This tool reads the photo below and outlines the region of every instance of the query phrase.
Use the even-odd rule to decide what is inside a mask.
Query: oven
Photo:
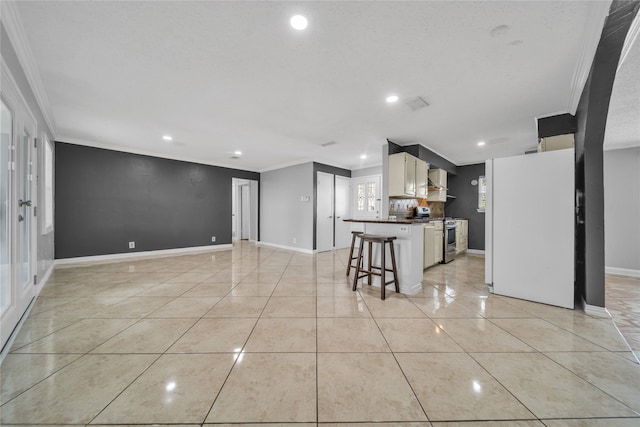
[[[443,263],[447,263],[453,261],[456,255],[456,221],[452,219],[446,219],[444,223],[445,230],[444,233],[444,252]]]

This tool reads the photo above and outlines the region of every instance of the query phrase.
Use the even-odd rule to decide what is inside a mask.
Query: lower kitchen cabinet
[[[467,251],[468,247],[468,220],[458,219],[456,222],[456,254],[462,253]]]
[[[424,261],[423,268],[425,269],[435,264],[435,227],[431,225],[425,225],[424,230]]]
[[[425,225],[424,240],[424,267],[425,269],[431,266],[442,262],[444,249],[444,229],[442,221],[435,221]]]

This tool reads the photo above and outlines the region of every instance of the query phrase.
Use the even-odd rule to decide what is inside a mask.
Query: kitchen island
[[[424,222],[418,222],[411,220],[384,220],[346,219],[343,221],[352,223],[351,231],[361,231],[367,234],[390,236],[396,236],[394,244],[398,275],[400,293],[407,295],[417,294],[422,289],[424,238]],[[374,245],[373,262],[375,266],[380,264],[380,250],[379,245]],[[380,278],[373,275],[373,286],[380,286]],[[387,253],[387,265],[392,265]],[[364,256],[368,256],[368,251],[365,246]],[[387,280],[390,280],[391,273],[387,273]],[[394,290],[392,283],[387,289]]]

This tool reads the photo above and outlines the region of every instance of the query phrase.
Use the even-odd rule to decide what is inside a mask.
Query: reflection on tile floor
[[[450,264],[435,266],[424,272],[423,290],[410,298],[390,291],[382,302],[377,290],[364,286],[353,292],[345,273],[346,250],[310,255],[238,242],[233,250],[56,269],[31,311],[1,367],[0,425],[182,425],[187,426],[270,423],[291,426],[516,426],[640,426],[640,366],[618,328],[635,351],[640,351],[640,279],[607,275],[607,306],[615,321],[590,317],[583,313],[489,294],[484,283],[484,257],[464,254]]]

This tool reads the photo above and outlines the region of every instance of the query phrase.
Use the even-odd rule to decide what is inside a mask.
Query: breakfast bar
[[[343,221],[352,223],[352,231],[361,231],[367,234],[387,236],[395,236],[395,254],[397,265],[400,293],[407,295],[413,295],[422,290],[424,238],[424,223],[418,223],[408,220],[377,220],[355,219],[346,219]],[[375,250],[373,263],[380,265],[380,252]],[[373,286],[380,286],[380,277],[373,277]],[[387,288],[391,290],[392,286]]]

